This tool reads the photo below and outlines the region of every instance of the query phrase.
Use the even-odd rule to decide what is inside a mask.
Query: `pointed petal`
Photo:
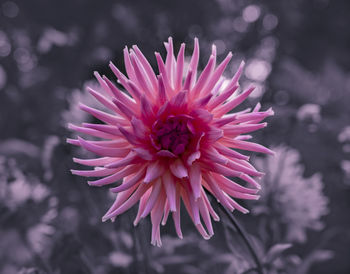
[[[145,183],[149,183],[156,179],[162,175],[164,171],[164,167],[159,161],[155,161],[151,163],[150,163],[147,168],[146,177],[145,175],[144,181]]]
[[[116,182],[121,179],[125,177],[134,173],[140,169],[140,166],[138,165],[134,165],[132,166],[128,166],[112,175],[109,176],[95,181],[88,181],[88,184],[92,186],[101,186],[109,184]]]
[[[176,211],[176,188],[175,184],[176,184],[172,175],[171,175],[168,171],[163,174],[163,178],[162,180],[165,190],[167,197],[168,204],[171,211]]]
[[[184,59],[185,44],[183,43],[182,42],[177,58],[176,71],[175,88],[177,91],[181,90],[182,86],[181,84],[183,79],[183,75]]]
[[[117,148],[108,148],[100,146],[95,145],[88,142],[83,139],[84,138],[78,137],[79,143],[80,141],[81,146],[90,151],[96,154],[101,156],[118,157],[123,157],[127,155],[130,151],[130,149],[126,148],[127,149]]]
[[[115,193],[124,191],[132,187],[141,181],[141,180],[144,176],[146,171],[144,167],[143,167],[132,177],[128,177],[128,179],[126,180],[124,179],[123,183],[120,185],[116,187],[110,189],[111,192]]]
[[[152,187],[151,193],[147,202],[144,210],[141,215],[141,218],[145,218],[151,211],[154,207],[161,191],[162,187],[162,183],[160,178],[158,178],[155,182]]]
[[[189,179],[192,189],[194,197],[196,200],[200,197],[201,189],[201,179],[202,181],[201,174],[201,169],[199,164],[198,163],[194,163],[189,169]]]
[[[242,103],[254,90],[256,88],[253,86],[249,88],[236,97],[229,101],[225,104],[214,110],[215,117],[220,117]]]

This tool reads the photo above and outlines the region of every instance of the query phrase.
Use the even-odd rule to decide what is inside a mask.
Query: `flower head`
[[[267,123],[260,123],[264,118],[273,114],[272,110],[260,111],[260,103],[253,109],[227,114],[245,100],[254,89],[252,86],[238,95],[238,81],[243,69],[243,62],[229,83],[225,86],[222,75],[232,56],[231,52],[216,68],[216,50],[214,45],[209,61],[197,79],[197,67],[199,59],[199,46],[197,38],[188,70],[184,73],[184,60],[185,44],[181,45],[178,55],[174,56],[172,38],[165,45],[167,53],[165,63],[159,53],[155,53],[160,75],[155,74],[147,60],[137,46],[124,49],[124,61],[128,77],[123,74],[110,62],[110,66],[126,92],[122,91],[106,77],[94,73],[102,89],[101,93],[89,88],[90,93],[105,107],[111,111],[105,112],[80,104],[81,109],[101,120],[103,124],[84,123],[80,126],[68,125],[72,130],[106,140],[89,141],[79,137],[75,140],[69,138],[68,143],[80,146],[102,157],[94,159],[74,159],[76,163],[96,167],[92,170],[72,170],[73,174],[90,177],[104,177],[87,183],[93,186],[101,186],[113,184],[122,179],[122,183],[110,190],[118,194],[115,201],[102,220],[114,219],[139,201],[139,209],[134,224],[150,214],[152,225],[152,244],[161,245],[160,232],[160,223],[166,224],[168,214],[172,214],[178,236],[182,238],[180,223],[180,205],[181,199],[200,234],[207,239],[214,234],[210,219],[219,220],[209,201],[205,190],[211,192],[221,204],[231,211],[237,209],[245,214],[249,211],[232,199],[259,199],[256,194],[260,187],[253,177],[264,175],[248,163],[249,157],[240,153],[235,149],[272,153],[269,149],[257,144],[245,141],[251,137],[245,134],[265,127]],[[227,177],[238,177],[254,187],[246,187],[232,181]]]

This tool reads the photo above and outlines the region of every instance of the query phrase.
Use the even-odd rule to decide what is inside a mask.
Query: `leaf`
[[[269,250],[266,255],[264,259],[264,262],[267,263],[271,263],[286,250],[290,248],[293,245],[289,243],[279,243],[274,245],[269,249]]]

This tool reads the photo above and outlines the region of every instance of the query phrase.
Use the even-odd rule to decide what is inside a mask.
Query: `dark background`
[[[88,187],[81,178],[73,177],[68,170],[75,167],[71,159],[73,155],[85,155],[82,151],[66,144],[64,139],[72,135],[66,128],[67,122],[80,123],[91,118],[77,110],[77,103],[81,100],[92,105],[96,104],[83,89],[87,84],[94,85],[93,70],[113,77],[107,66],[110,60],[122,68],[122,49],[137,43],[154,67],[154,50],[164,54],[162,42],[173,36],[176,52],[183,41],[187,43],[186,55],[192,53],[193,37],[199,37],[201,47],[201,67],[207,61],[212,42],[217,45],[220,61],[230,49],[234,54],[232,64],[227,71],[227,76],[232,75],[243,58],[247,63],[242,85],[253,82],[259,87],[245,105],[252,106],[260,100],[264,109],[273,106],[275,116],[268,119],[269,127],[256,135],[256,140],[277,150],[277,160],[263,160],[262,155],[253,156],[253,161],[262,164],[267,176],[262,183],[267,191],[263,191],[261,201],[245,203],[254,212],[245,216],[234,213],[247,229],[261,259],[270,251],[270,256],[266,261],[267,273],[326,273],[343,274],[350,273],[349,195],[350,187],[350,31],[350,1],[296,0],[251,1],[233,0],[199,1],[192,0],[166,1],[85,1],[81,0],[53,1],[1,1],[0,6],[0,241],[0,273],[243,273],[254,265],[238,236],[230,230],[226,221],[215,224],[216,235],[209,241],[200,239],[187,216],[183,216],[185,240],[177,240],[171,224],[163,228],[163,247],[159,249],[150,246],[149,221],[145,220],[140,227],[132,228],[135,209],[120,217],[115,224],[99,222],[114,197],[105,189]],[[273,169],[282,158],[285,172]],[[272,187],[270,182],[276,174],[280,187]]]

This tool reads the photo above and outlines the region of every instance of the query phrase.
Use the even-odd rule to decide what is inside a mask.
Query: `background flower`
[[[260,200],[253,210],[254,214],[265,214],[273,216],[279,221],[286,225],[287,232],[286,241],[292,241],[303,242],[307,239],[306,235],[307,229],[320,230],[325,226],[320,219],[329,212],[328,205],[328,200],[323,193],[323,184],[321,174],[314,174],[308,178],[304,178],[304,169],[300,162],[300,154],[294,149],[281,145],[272,149],[276,152],[275,157],[269,157],[265,159],[260,158],[256,158],[254,162],[257,166],[266,170],[266,175],[261,181],[262,188]]]

